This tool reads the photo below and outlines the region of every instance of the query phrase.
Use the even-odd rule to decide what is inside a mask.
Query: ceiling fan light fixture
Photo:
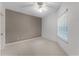
[[[43,10],[41,8],[37,11],[42,12]]]
[[[46,7],[45,3],[43,2],[36,2],[35,5],[35,9],[41,13],[42,12],[47,10]]]

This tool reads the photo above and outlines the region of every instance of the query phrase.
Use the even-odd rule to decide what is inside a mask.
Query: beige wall
[[[41,18],[36,17],[27,15],[20,13],[16,12],[6,9],[6,43],[9,43],[21,40],[28,39],[38,36],[42,35],[41,34]]]

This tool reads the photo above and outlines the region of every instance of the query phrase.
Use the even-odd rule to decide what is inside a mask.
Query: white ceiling
[[[34,16],[41,17],[43,17],[52,12],[56,12],[56,11],[61,5],[61,3],[59,2],[44,2],[48,4],[47,11],[45,11],[41,12],[41,13],[34,9],[36,7],[32,6],[34,5],[34,2],[3,2],[4,7],[8,9],[9,9],[20,12]]]

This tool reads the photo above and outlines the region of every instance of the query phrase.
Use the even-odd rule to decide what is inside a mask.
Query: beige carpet
[[[41,37],[36,37],[38,38],[34,38],[27,40],[17,42],[8,44],[4,47],[6,48],[1,51],[3,56],[61,56],[66,55],[64,52],[59,46],[56,42],[50,41]]]

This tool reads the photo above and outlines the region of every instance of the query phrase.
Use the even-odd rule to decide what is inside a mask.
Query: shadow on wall
[[[6,43],[16,42],[17,41],[21,40],[28,39],[42,35],[41,34],[41,18],[36,17],[24,14],[10,10],[6,9]]]

